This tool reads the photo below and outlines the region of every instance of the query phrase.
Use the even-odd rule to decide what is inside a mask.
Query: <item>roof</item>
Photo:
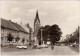
[[[28,33],[23,27],[22,29],[22,26],[16,23],[12,22],[11,22],[18,30],[23,32]]]
[[[6,20],[1,18],[1,27],[14,30],[19,30],[17,28],[13,26],[9,20]]]
[[[21,25],[23,24],[20,25],[29,33],[29,28],[25,25]]]
[[[1,27],[13,30],[20,31],[25,33],[29,33],[23,28],[22,29],[22,25],[21,27],[20,25],[9,20],[6,20],[1,18]]]

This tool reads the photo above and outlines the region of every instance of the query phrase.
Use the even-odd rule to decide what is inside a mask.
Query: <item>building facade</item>
[[[16,40],[17,36],[20,38],[19,42],[21,42],[23,37],[24,39],[25,37],[25,42],[27,38],[28,40],[29,36],[29,33],[18,24],[10,21],[10,20],[1,19],[1,45],[4,46],[9,44],[9,40],[8,42],[7,37],[10,33],[13,38],[12,43],[16,44],[14,43],[16,43],[15,38]]]

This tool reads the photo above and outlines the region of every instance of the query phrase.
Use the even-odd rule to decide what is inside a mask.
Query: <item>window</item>
[[[1,40],[3,40],[3,37],[1,37]]]

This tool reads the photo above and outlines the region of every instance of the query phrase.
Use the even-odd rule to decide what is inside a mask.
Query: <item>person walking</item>
[[[54,45],[52,43],[51,47],[52,51],[54,49]]]

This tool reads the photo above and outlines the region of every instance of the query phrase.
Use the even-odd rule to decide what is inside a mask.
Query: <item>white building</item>
[[[15,39],[17,36],[20,37],[20,41],[18,42],[21,42],[23,37],[24,39],[25,37],[25,41],[28,41],[26,39],[30,38],[29,37],[29,33],[23,28],[18,24],[10,21],[10,20],[1,19],[1,43],[3,46],[7,45],[9,41],[7,41],[7,37],[9,33],[10,34],[12,35],[14,39],[13,39],[12,43],[16,43]]]

